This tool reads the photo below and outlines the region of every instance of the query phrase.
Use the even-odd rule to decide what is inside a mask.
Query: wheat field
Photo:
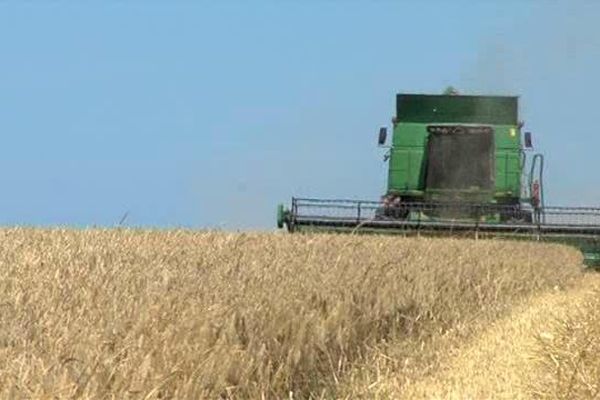
[[[0,397],[8,399],[219,399],[392,398],[436,397],[419,385],[447,370],[457,360],[455,355],[497,321],[508,318],[516,307],[543,293],[567,293],[586,279],[577,250],[562,246],[522,242],[347,235],[199,232],[180,230],[92,229],[85,230],[12,228],[0,230],[0,385]],[[538,341],[532,353],[546,387],[558,386],[548,342]],[[583,343],[597,335],[598,318],[575,339]],[[523,389],[533,396],[558,396],[569,388],[541,393],[536,385]],[[597,373],[599,364],[588,361],[589,374]],[[581,362],[564,355],[561,366]],[[556,340],[555,346],[573,348]]]
[[[552,311],[546,329],[536,335],[537,341],[533,353],[538,372],[536,380],[532,380],[532,392],[536,398],[545,399],[600,399],[600,282],[594,277],[594,283],[580,301],[573,302],[573,298],[569,299],[570,307],[566,308],[560,312]]]

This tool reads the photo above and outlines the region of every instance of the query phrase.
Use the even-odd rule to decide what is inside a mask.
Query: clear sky
[[[548,204],[600,204],[600,130],[597,126],[600,84],[600,2],[442,1],[387,2],[383,1],[279,1],[199,2],[153,1],[21,2],[0,2],[0,224],[112,226],[128,211],[127,224],[137,226],[221,227],[226,229],[273,228],[276,204],[296,195],[377,199],[385,190],[386,168],[375,140],[379,126],[390,125],[396,92],[440,93],[449,84],[466,93],[520,94],[522,115],[538,149],[546,154],[546,191]]]

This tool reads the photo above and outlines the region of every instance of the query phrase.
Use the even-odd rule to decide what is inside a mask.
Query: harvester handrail
[[[356,207],[360,204],[362,206],[380,206],[384,203],[380,201],[349,199],[327,199],[305,198],[297,198],[293,197],[292,202],[302,206],[321,205],[323,206],[328,205],[337,206]],[[487,204],[452,201],[438,202],[418,202],[406,203],[413,207],[428,209],[439,206],[455,207],[462,208],[501,209],[514,209],[517,205],[486,203]],[[577,212],[600,213],[600,206],[596,207],[582,206],[571,207],[565,206],[546,206],[538,209],[544,213],[563,212]],[[403,205],[398,206],[403,208]]]

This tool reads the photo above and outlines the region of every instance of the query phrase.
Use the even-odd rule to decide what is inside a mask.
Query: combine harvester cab
[[[542,154],[534,154],[531,133],[522,131],[523,126],[518,117],[518,98],[509,96],[463,96],[450,89],[443,95],[397,94],[391,143],[387,145],[387,128],[380,128],[378,144],[388,150],[384,158],[388,163],[388,189],[380,201],[292,198],[290,208],[278,205],[277,222],[279,228],[286,227],[289,232],[328,231],[442,235],[530,240],[562,243],[578,247],[582,251],[586,265],[600,268],[600,207],[564,207],[546,206],[543,193],[543,178],[544,160]]]

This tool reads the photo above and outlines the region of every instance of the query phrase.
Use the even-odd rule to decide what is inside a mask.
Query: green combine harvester
[[[278,205],[277,226],[291,232],[314,231],[333,231],[462,236],[481,238],[502,238],[556,242],[576,246],[582,251],[586,265],[600,268],[600,207],[567,207],[547,206],[544,201],[543,186],[544,157],[540,154],[534,154],[531,134],[522,130],[523,126],[518,117],[518,98],[506,96],[460,96],[450,87],[443,95],[398,94],[391,143],[386,146],[387,128],[380,128],[378,144],[387,149],[385,159],[389,164],[387,193],[378,201],[331,199],[292,198],[290,209]]]

